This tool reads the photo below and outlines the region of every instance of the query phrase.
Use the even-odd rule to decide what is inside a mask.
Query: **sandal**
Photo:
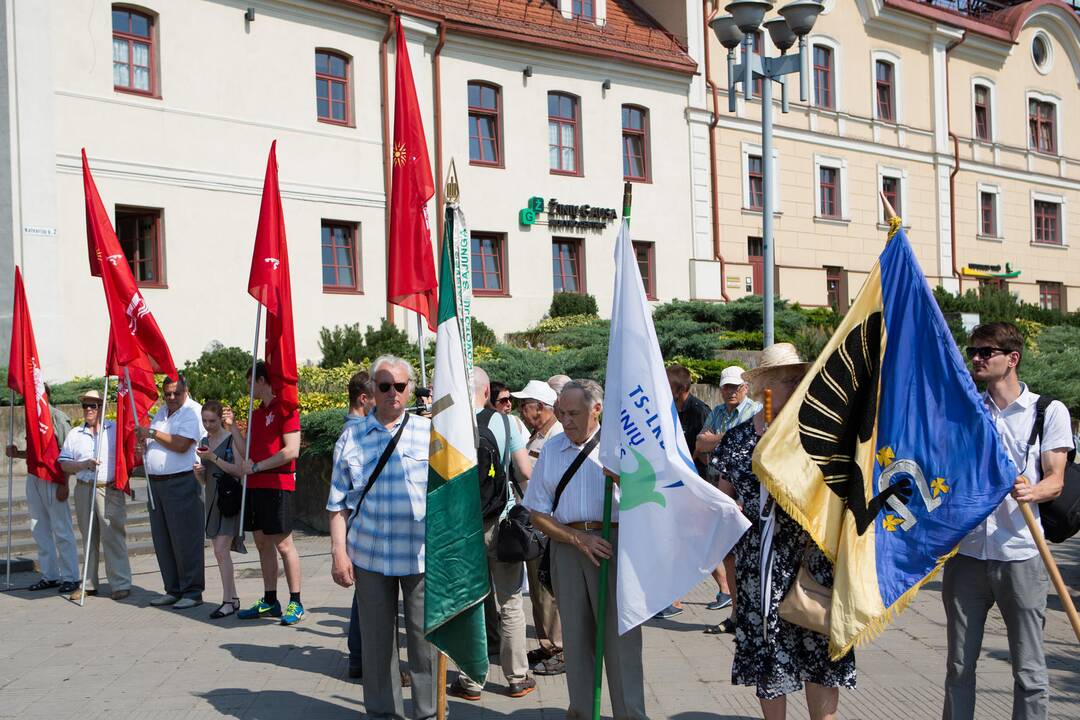
[[[559,653],[533,666],[532,671],[535,675],[548,676],[564,674],[566,670],[564,655]]]
[[[716,625],[708,626],[703,632],[706,634],[734,634],[735,630],[735,622],[730,618],[729,618]]]
[[[240,604],[238,597],[234,597],[231,602],[224,602],[209,615],[210,619],[220,619],[235,614],[239,609]]]

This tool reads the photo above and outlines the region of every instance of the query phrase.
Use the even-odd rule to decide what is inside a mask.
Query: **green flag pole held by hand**
[[[601,559],[599,566],[598,599],[596,626],[594,670],[593,705],[592,720],[600,720],[603,669],[605,645],[606,610],[608,589],[608,559]],[[611,524],[613,493],[613,482],[614,476],[605,471],[605,488],[602,533],[602,539],[608,543],[611,539]],[[631,214],[632,185],[628,181],[624,184],[623,207],[623,217],[628,225]]]

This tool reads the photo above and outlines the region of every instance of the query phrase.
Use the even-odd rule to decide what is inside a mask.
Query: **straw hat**
[[[801,360],[795,347],[790,343],[775,343],[763,351],[758,366],[743,373],[743,380],[755,386],[755,390],[764,386],[764,380],[768,375],[780,370],[801,370],[804,374],[811,364]]]
[[[102,398],[100,394],[97,390],[89,390],[79,396],[80,402],[85,402],[92,401],[96,403],[100,406],[102,403]]]

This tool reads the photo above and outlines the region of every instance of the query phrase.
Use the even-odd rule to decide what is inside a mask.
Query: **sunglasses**
[[[498,398],[495,402],[497,404],[511,404],[511,398],[512,397],[508,396]]]
[[[408,386],[408,382],[399,382],[395,383],[385,382],[380,382],[376,384],[378,389],[381,393],[388,393],[392,387],[397,393],[404,393]]]
[[[99,408],[99,404],[93,403],[82,403],[82,409],[85,410],[93,409],[95,410]]]
[[[970,346],[965,349],[967,357],[970,359],[977,357],[984,360],[989,359],[998,353],[1007,354],[1011,351],[998,347],[988,346],[972,347]]]

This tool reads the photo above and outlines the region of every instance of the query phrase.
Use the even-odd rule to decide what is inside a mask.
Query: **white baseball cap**
[[[553,406],[557,399],[557,395],[553,389],[546,382],[539,380],[530,380],[522,390],[517,392],[511,392],[511,396],[521,400],[535,400],[549,406]]]
[[[743,376],[744,370],[738,366],[730,366],[723,369],[720,379],[720,386],[729,385],[742,385],[745,381]]]

